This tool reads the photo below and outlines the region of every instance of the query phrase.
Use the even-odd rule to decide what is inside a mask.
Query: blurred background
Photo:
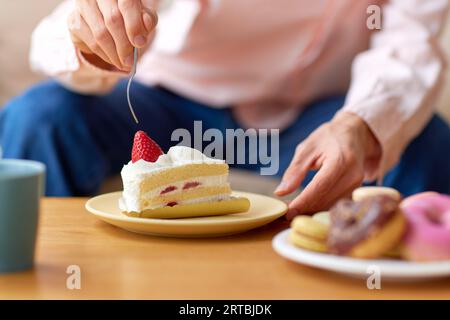
[[[1,68],[0,79],[0,108],[10,99],[17,95],[31,85],[43,79],[42,76],[32,73],[29,66],[28,57],[31,33],[41,19],[52,11],[62,0],[0,0],[0,64]],[[234,170],[231,175],[231,183],[239,187],[240,190],[248,190],[264,194],[272,194],[272,191],[278,183],[277,179],[261,177],[260,181],[256,185],[247,173]],[[447,80],[444,86],[444,89],[438,101],[438,109],[447,119],[450,123],[450,67],[447,73]],[[120,177],[117,176],[107,181],[100,192],[103,192],[121,189],[121,184]],[[450,16],[447,25],[442,35],[441,41],[445,48],[450,62]]]
[[[4,105],[10,98],[18,94],[30,85],[42,79],[40,76],[32,73],[29,67],[28,56],[31,32],[42,18],[50,13],[50,11],[62,0],[0,0],[0,64],[1,68],[0,81],[0,107]],[[448,69],[445,88],[438,102],[438,108],[446,117],[450,122],[450,68]],[[450,62],[450,23],[447,23],[441,41],[446,50]]]

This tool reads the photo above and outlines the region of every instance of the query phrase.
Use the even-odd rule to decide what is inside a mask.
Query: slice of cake
[[[123,193],[119,203],[120,209],[127,215],[132,216],[154,218],[174,218],[228,214],[248,211],[249,205],[248,199],[231,197],[231,190],[228,180],[228,165],[222,160],[218,160],[207,157],[198,150],[182,146],[172,146],[165,155],[160,147],[142,131],[138,131],[135,135],[131,161],[123,167],[121,174],[123,183]]]

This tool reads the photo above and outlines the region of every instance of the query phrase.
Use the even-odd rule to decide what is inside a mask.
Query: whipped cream
[[[195,149],[183,146],[175,146],[170,148],[167,154],[163,154],[154,162],[149,162],[141,159],[134,163],[131,161],[126,165],[123,168],[121,172],[122,178],[128,180],[144,174],[148,178],[148,174],[171,168],[188,164],[204,163],[219,164],[226,162],[223,160],[219,160],[208,157],[201,152]]]
[[[179,166],[190,164],[208,163],[209,164],[222,164],[226,162],[223,160],[219,160],[208,157],[201,152],[195,149],[183,146],[175,146],[170,148],[166,154],[162,154],[155,162],[149,162],[141,159],[134,163],[131,161],[123,167],[121,173],[123,185],[123,190],[122,197],[119,201],[119,206],[122,211],[132,211],[139,212],[148,208],[141,208],[139,201],[140,193],[140,185],[142,181],[159,172]],[[219,181],[223,182],[223,177]]]

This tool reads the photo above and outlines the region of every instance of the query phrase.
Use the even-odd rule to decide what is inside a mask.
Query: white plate
[[[430,278],[445,277],[450,276],[450,261],[422,262],[423,263],[388,259],[374,259],[370,260],[358,259],[308,251],[295,246],[289,241],[290,228],[281,232],[274,237],[272,243],[274,250],[283,257],[298,263],[355,277],[362,277],[366,278],[376,270],[380,270],[381,280],[385,279],[398,281],[403,280],[422,280]]]
[[[282,201],[270,197],[252,193],[242,192],[235,191],[232,195],[249,198],[250,202],[250,207],[249,212],[220,216],[174,219],[155,219],[128,217],[121,212],[118,206],[118,200],[121,196],[121,192],[116,192],[104,194],[90,199],[86,204],[86,209],[100,219],[111,224],[132,232],[150,235],[173,237],[208,237],[230,235],[250,230],[267,224],[282,216],[287,211],[287,205]]]

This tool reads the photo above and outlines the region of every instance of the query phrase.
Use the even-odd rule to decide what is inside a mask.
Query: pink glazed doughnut
[[[402,252],[402,256],[409,260],[420,261],[443,260],[450,259],[450,196],[445,195],[434,192],[425,192],[405,198],[400,205],[406,217],[407,223],[407,231],[403,241]]]

